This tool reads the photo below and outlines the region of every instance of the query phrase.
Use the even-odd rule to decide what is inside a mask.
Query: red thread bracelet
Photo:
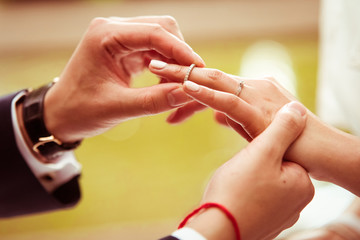
[[[183,228],[190,218],[197,214],[198,213],[203,209],[206,209],[214,207],[220,209],[227,217],[231,222],[234,228],[236,237],[237,240],[241,240],[240,233],[240,231],[236,220],[229,210],[221,204],[209,202],[210,203],[205,203],[193,211],[188,215],[185,217],[183,221],[179,224],[178,229]]]

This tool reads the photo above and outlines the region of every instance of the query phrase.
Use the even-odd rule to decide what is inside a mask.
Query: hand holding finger
[[[281,109],[270,126],[236,156],[224,164],[215,172],[203,196],[203,202],[216,202],[226,206],[235,217],[240,228],[242,239],[273,239],[283,230],[293,225],[297,220],[301,211],[311,200],[314,194],[314,189],[307,173],[302,167],[295,163],[289,162],[283,162],[283,155],[288,146],[292,143],[304,128],[306,117],[306,110],[300,103],[292,102]],[[196,228],[196,224],[189,225]],[[200,216],[199,221],[203,221]],[[258,226],[262,226],[261,231]]]
[[[307,111],[305,107],[299,102],[294,101],[285,105],[276,115],[274,120],[269,126],[263,133],[253,140],[252,144],[247,147],[247,150],[251,151],[258,152],[267,156],[273,156],[269,158],[277,159],[281,163],[284,155],[287,150],[304,129],[306,121],[306,115]],[[275,140],[277,144],[273,144]]]

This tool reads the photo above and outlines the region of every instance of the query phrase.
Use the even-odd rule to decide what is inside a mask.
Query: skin
[[[232,127],[245,138],[250,141],[260,134],[272,121],[277,111],[285,104],[296,99],[276,82],[274,78],[254,79],[247,79],[227,74],[215,69],[199,68],[195,68],[190,75],[189,82],[199,86],[195,91],[189,88],[189,84],[184,83],[184,90],[193,98],[203,104],[212,108],[221,113],[217,117],[222,123]],[[356,137],[338,130],[320,121],[315,115],[308,111],[308,117],[306,127],[301,135],[288,150],[285,155],[285,158],[301,165],[315,178],[319,180],[328,181],[343,187],[360,197],[360,194],[360,143],[360,139]],[[150,69],[154,74],[172,81],[182,82],[187,71],[188,67],[172,64],[167,64],[161,68],[157,68],[150,64]],[[245,80],[245,86],[241,92],[239,97],[234,94],[238,86],[240,80]],[[193,114],[193,112],[187,112],[187,116]]]
[[[311,200],[315,191],[307,173],[302,167],[292,162],[282,161],[287,149],[303,130],[306,120],[306,110],[300,103],[292,102],[281,109],[267,129],[250,143],[243,150],[217,170],[211,179],[203,196],[202,203],[215,202],[222,204],[231,212],[236,219],[240,230],[242,240],[272,239],[285,229],[293,225],[297,220],[301,211]],[[202,212],[191,219],[187,226],[196,230],[209,240],[216,239],[235,239],[235,234],[232,224],[221,211],[215,208],[211,208]]]
[[[97,18],[92,21],[68,63],[60,76],[60,80],[53,86],[45,96],[44,115],[45,124],[49,132],[63,142],[73,142],[87,137],[91,137],[102,133],[123,121],[132,118],[155,114],[173,109],[182,106],[191,100],[184,92],[180,84],[168,82],[144,88],[130,88],[134,76],[146,69],[151,59],[161,59],[162,61],[187,65],[195,61],[199,66],[204,66],[204,62],[184,41],[176,22],[172,17],[164,16],[155,16],[153,17],[121,18]]]
[[[162,77],[159,85],[136,89],[130,87],[135,75],[146,69],[152,58],[173,64],[188,65],[194,63],[201,68],[205,65],[201,58],[185,43],[175,20],[166,16],[164,17],[112,18],[97,18],[93,20],[56,83],[45,96],[44,119],[47,130],[62,142],[73,142],[88,137],[95,136],[128,119],[159,113],[184,106],[169,117],[175,122],[180,120],[205,107],[198,101],[194,102],[182,84],[167,77]],[[265,131],[257,137],[253,136],[254,140],[246,148],[216,171],[203,197],[203,202],[217,202],[226,206],[234,215],[241,230],[242,239],[271,239],[296,222],[301,211],[313,197],[314,190],[307,172],[297,164],[282,161],[286,150],[299,135],[304,128],[306,120],[306,109],[296,102],[285,106],[274,119]],[[218,209],[208,209],[197,216],[187,224],[209,239],[235,239],[231,224]],[[17,107],[17,113],[21,116],[21,102]],[[291,203],[284,205],[283,201]],[[278,139],[275,145],[274,139]]]

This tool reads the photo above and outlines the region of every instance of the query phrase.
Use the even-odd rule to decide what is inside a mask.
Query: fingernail
[[[200,86],[197,84],[193,82],[188,80],[189,81],[185,81],[183,85],[185,86],[185,88],[191,91],[196,92],[200,90]]]
[[[204,61],[200,56],[201,55],[199,55],[195,52],[194,51],[195,58],[199,59],[201,61],[199,62],[195,62],[196,66],[202,67],[206,67],[204,66],[206,65]]]
[[[167,97],[168,99],[169,105],[173,107],[178,107],[185,104],[186,103],[192,99],[180,88],[177,88],[168,93]]]
[[[167,121],[168,123],[172,123],[172,121],[176,115],[177,112],[175,112],[177,111],[173,112],[167,117]]]
[[[151,60],[150,65],[152,67],[157,69],[161,69],[165,67],[167,64],[167,63],[162,61],[156,60]]]
[[[289,103],[284,107],[288,110],[296,113],[300,115],[301,116],[305,116],[305,115],[307,111],[305,107],[300,103],[295,101],[293,101]]]

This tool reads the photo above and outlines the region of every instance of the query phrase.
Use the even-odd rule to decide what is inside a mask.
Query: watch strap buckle
[[[32,148],[33,148],[33,152],[34,150],[35,152],[40,154],[40,152],[39,147],[40,147],[48,143],[53,142],[60,146],[62,145],[62,142],[54,137],[55,136],[51,135],[47,137],[41,137],[39,138],[37,143],[34,144]]]

